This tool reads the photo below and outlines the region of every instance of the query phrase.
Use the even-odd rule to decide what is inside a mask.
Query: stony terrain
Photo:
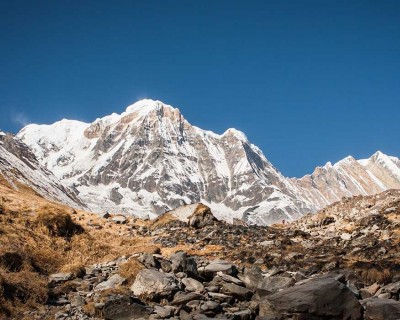
[[[86,233],[101,232],[104,226],[118,228],[118,236],[135,239],[148,239],[138,248],[110,260],[103,260],[93,264],[87,264],[77,272],[57,272],[47,276],[48,299],[39,309],[30,309],[23,312],[26,319],[234,319],[364,319],[373,320],[400,319],[400,258],[399,254],[400,191],[391,190],[375,196],[348,198],[332,205],[315,215],[306,216],[294,223],[267,227],[248,226],[239,221],[234,224],[218,221],[207,206],[201,205],[194,207],[192,214],[180,220],[171,213],[163,215],[154,221],[131,220],[121,216],[105,215],[101,218],[79,220],[83,215],[79,212],[73,217],[76,222],[84,223]]]

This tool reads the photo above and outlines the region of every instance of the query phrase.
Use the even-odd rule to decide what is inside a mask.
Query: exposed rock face
[[[21,130],[18,136],[32,147],[41,162],[67,185],[74,185],[89,207],[95,211],[115,211],[129,214],[144,215],[151,212],[153,217],[181,205],[202,202],[210,206],[219,218],[241,218],[246,211],[246,219],[254,223],[265,224],[284,219],[289,220],[300,217],[303,213],[311,210],[311,206],[300,199],[296,193],[296,188],[268,161],[259,149],[248,141],[244,134],[232,128],[221,135],[199,129],[185,120],[179,110],[158,101],[144,100],[128,107],[121,115],[114,114],[97,120],[91,124],[75,121],[63,120],[52,125],[30,125]]]
[[[372,195],[390,189],[400,189],[400,159],[388,156],[378,151],[371,158],[363,160],[357,160],[350,156],[334,164],[328,163],[323,167],[317,167],[312,175],[307,175],[300,179],[291,179],[301,190],[303,198],[313,203],[316,208],[320,209],[332,203],[340,200],[344,197],[349,197],[359,195]]]
[[[6,134],[0,131],[0,178],[6,180],[11,187],[18,189],[19,185],[24,185],[29,187],[47,199],[60,202],[76,208],[85,208],[85,207],[73,189],[63,186],[57,178],[45,167],[41,165],[32,151],[28,146],[19,139],[10,134]]]
[[[104,117],[89,124],[77,121],[63,120],[50,125],[30,125],[21,130],[18,136],[33,149],[40,162],[53,172],[67,186],[72,186],[79,191],[80,196],[93,211],[109,211],[144,216],[150,212],[152,218],[160,214],[180,206],[201,202],[209,206],[219,219],[229,220],[242,219],[248,223],[262,225],[297,219],[307,212],[313,212],[345,196],[371,194],[391,188],[400,188],[400,160],[377,152],[371,159],[358,161],[350,157],[334,165],[329,164],[322,168],[317,168],[313,174],[299,179],[287,179],[270,163],[259,149],[248,141],[244,134],[232,128],[220,135],[197,128],[184,119],[180,111],[159,101],[142,100],[127,108],[125,112]]]

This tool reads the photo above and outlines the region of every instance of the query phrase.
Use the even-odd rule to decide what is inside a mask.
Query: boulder
[[[212,213],[210,208],[202,204],[199,204],[192,215],[188,217],[188,222],[189,226],[196,228],[202,228],[213,223],[213,222],[217,220]]]
[[[245,268],[243,273],[238,273],[238,278],[244,283],[247,288],[251,289],[255,289],[261,284],[264,279],[264,277],[260,268],[256,267],[254,268]]]
[[[225,274],[232,275],[237,273],[237,270],[235,266],[231,263],[227,261],[217,259],[219,260],[214,260],[209,263],[205,268],[204,270],[206,274],[213,276],[217,274],[219,272],[221,272]]]
[[[58,284],[63,283],[69,280],[73,279],[73,274],[69,272],[65,273],[61,273],[51,274],[49,277],[49,286],[54,286]]]
[[[374,297],[362,301],[365,308],[365,320],[396,320],[400,319],[400,302],[395,300]]]
[[[203,292],[205,289],[202,283],[192,278],[184,278],[181,280],[184,285],[186,290],[192,292]]]
[[[98,284],[94,289],[94,291],[101,291],[103,290],[112,289],[122,284],[126,281],[126,278],[124,278],[117,274],[113,274],[109,279]]]
[[[282,289],[288,288],[294,284],[294,279],[290,277],[273,276],[265,278],[261,283],[259,283],[257,287],[257,291],[260,296],[274,293]]]
[[[173,275],[160,272],[154,269],[141,269],[137,275],[135,280],[130,289],[135,295],[140,296],[153,297],[151,298],[162,297],[168,297],[172,295],[178,288],[177,281]]]
[[[103,311],[104,318],[110,320],[119,320],[148,319],[151,313],[152,313],[152,309],[148,307],[129,297],[124,296],[120,295],[116,295],[108,298],[104,304]]]
[[[170,303],[173,305],[178,305],[176,306],[183,305],[184,305],[190,301],[195,300],[201,300],[205,298],[201,295],[202,294],[192,292],[186,293],[182,292],[178,292],[174,297],[173,301]]]
[[[245,300],[250,299],[253,293],[254,292],[244,287],[237,285],[233,283],[225,283],[222,287],[221,291],[224,293],[230,294],[237,298],[241,300]]]
[[[179,251],[181,252],[177,252],[170,257],[171,262],[172,266],[172,271],[175,273],[179,272],[183,272],[191,276],[196,275],[198,274],[197,270],[197,266],[196,262],[193,257],[189,257],[185,252]]]
[[[306,318],[319,317],[324,317],[333,320],[343,320],[341,319],[357,320],[362,318],[362,307],[352,292],[342,283],[332,278],[317,278],[304,281],[303,283],[280,291],[274,294],[264,298],[267,302],[266,303],[271,305],[273,309],[279,313],[290,314],[303,314]],[[263,299],[260,303],[260,310],[262,309]]]

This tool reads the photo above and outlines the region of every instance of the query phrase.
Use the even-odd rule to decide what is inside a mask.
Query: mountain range
[[[52,192],[46,196],[72,202],[80,208],[83,204],[95,212],[109,211],[151,218],[182,205],[201,202],[211,207],[217,217],[225,220],[240,219],[253,224],[265,225],[284,220],[294,220],[309,212],[313,212],[344,197],[356,195],[369,195],[393,188],[400,188],[400,159],[388,156],[378,151],[368,159],[360,160],[348,157],[335,164],[328,163],[324,166],[316,168],[314,172],[299,179],[285,177],[269,162],[260,149],[250,142],[242,132],[230,128],[221,135],[206,131],[190,124],[177,109],[160,101],[142,100],[130,106],[121,114],[113,114],[88,123],[71,120],[62,120],[51,125],[27,125],[12,140],[29,154],[24,158],[34,159],[34,165],[27,166],[37,173],[45,172],[51,181],[42,178],[41,183],[48,183],[60,191],[62,195]],[[9,172],[6,166],[13,167],[13,161],[4,160],[9,151],[0,154],[1,172]],[[4,143],[0,146],[6,150]]]

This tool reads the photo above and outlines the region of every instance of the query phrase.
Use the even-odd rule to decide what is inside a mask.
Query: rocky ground
[[[88,266],[79,273],[60,273],[50,275],[48,279],[49,298],[42,310],[26,311],[25,316],[32,319],[42,319],[50,316],[56,319],[269,319],[356,319],[381,320],[400,319],[400,261],[399,257],[400,191],[389,191],[376,196],[345,199],[328,207],[316,215],[308,216],[292,224],[263,227],[227,224],[216,220],[208,209],[195,213],[186,223],[165,215],[155,222],[128,221],[122,218],[104,217],[108,223],[123,223],[127,235],[150,238],[155,250],[125,256],[106,262]]]

